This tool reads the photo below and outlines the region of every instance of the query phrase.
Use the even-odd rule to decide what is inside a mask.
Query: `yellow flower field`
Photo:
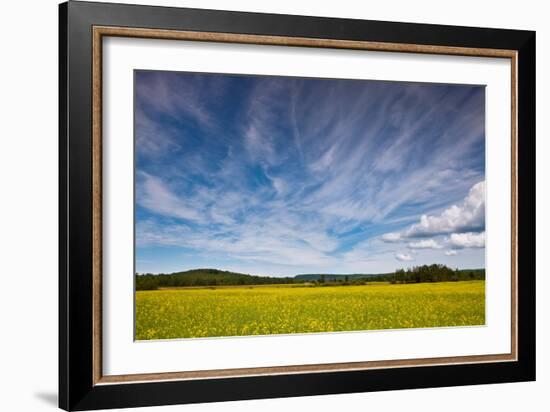
[[[485,281],[462,281],[458,282],[403,284],[374,283],[361,286],[342,286],[310,287],[302,285],[287,285],[168,289],[136,292],[136,340],[255,335],[366,330],[477,325],[485,324]]]

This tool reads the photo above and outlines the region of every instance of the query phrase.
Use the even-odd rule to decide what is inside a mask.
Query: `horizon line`
[[[315,275],[343,276],[350,275],[383,275],[393,273],[397,270],[402,269],[406,270],[416,266],[410,266],[406,268],[399,268],[389,272],[369,273],[365,272],[345,273],[298,273],[291,275],[285,275],[281,276],[273,275],[255,274],[212,268],[196,268],[173,272],[135,272],[135,275],[139,276],[146,275],[168,275],[179,274],[187,272],[202,270],[212,270],[221,272],[225,272],[249,276],[280,278],[295,278],[296,276]],[[486,270],[486,267],[468,268],[460,268],[456,267],[450,269],[459,270]],[[429,265],[417,265],[420,266],[431,266]]]

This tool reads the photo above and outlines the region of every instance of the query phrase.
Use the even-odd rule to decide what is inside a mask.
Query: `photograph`
[[[136,341],[178,339],[456,327],[477,327],[485,325],[485,246],[486,86],[482,84],[450,84],[362,79],[316,78],[263,75],[185,72],[134,69],[134,168],[135,314],[134,337]]]
[[[278,2],[274,7],[209,5],[108,3],[93,1],[69,1],[59,5],[52,49],[33,47],[47,34],[44,21],[32,21],[43,33],[24,31],[28,45],[10,41],[21,50],[23,81],[15,82],[13,105],[25,108],[31,103],[19,86],[33,83],[29,90],[57,89],[57,116],[50,97],[20,118],[11,136],[21,136],[21,125],[32,125],[34,132],[9,140],[21,145],[30,163],[6,151],[18,166],[50,162],[55,169],[49,178],[44,167],[26,168],[27,182],[17,186],[15,208],[28,205],[27,217],[12,220],[16,233],[9,242],[25,246],[7,273],[21,273],[30,257],[41,264],[35,293],[54,301],[56,327],[26,328],[48,305],[31,305],[31,318],[12,329],[27,333],[15,345],[51,342],[44,350],[29,349],[28,370],[20,370],[20,357],[14,356],[14,376],[37,377],[29,386],[40,402],[48,399],[66,411],[205,404],[223,410],[222,402],[250,403],[251,408],[321,409],[388,409],[449,405],[459,408],[520,410],[524,399],[541,398],[539,347],[541,300],[537,277],[536,117],[539,89],[537,49],[548,25],[521,6],[500,14],[489,7],[459,7],[450,14],[435,4],[410,8],[355,2],[354,11],[334,2],[325,11]],[[44,216],[40,220],[57,228],[57,252],[50,232],[41,241],[20,228],[41,213],[46,194],[55,196],[56,219]],[[35,368],[46,360],[59,379],[56,392],[36,382],[54,382]],[[43,62],[58,60],[57,82],[36,67],[36,52]],[[46,256],[57,264],[58,281],[53,289],[43,266]],[[58,141],[44,148],[46,118],[58,133]],[[14,396],[16,403],[31,411],[38,408]],[[57,181],[56,191],[35,179]],[[19,174],[12,166],[9,183]],[[22,299],[14,290],[7,298]],[[39,245],[30,250],[29,238]]]

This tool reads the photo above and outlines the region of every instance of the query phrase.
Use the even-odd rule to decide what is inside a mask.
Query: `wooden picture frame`
[[[60,67],[59,76],[60,98],[60,161],[59,334],[59,406],[66,410],[80,410],[311,395],[535,380],[535,36],[534,32],[524,31],[293,16],[82,2],[60,4]],[[108,36],[119,37],[306,47],[503,58],[511,61],[511,99],[510,118],[512,134],[511,179],[512,187],[510,224],[512,228],[511,261],[512,284],[510,353],[502,354],[265,367],[120,375],[102,375],[102,182],[109,177],[102,174],[102,40]]]

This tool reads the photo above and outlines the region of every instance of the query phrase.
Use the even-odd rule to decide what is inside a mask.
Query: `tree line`
[[[453,269],[441,264],[433,264],[431,265],[426,265],[416,266],[406,269],[398,269],[393,274],[385,275],[385,279],[391,283],[412,283],[435,282],[460,281],[475,280],[485,280],[485,270],[481,269],[463,270]]]
[[[278,277],[258,276],[244,274],[214,269],[196,269],[187,271],[168,274],[136,274],[136,290],[154,290],[163,287],[219,286],[240,285],[282,284],[290,283],[294,283],[294,279],[290,277],[286,277],[282,278]]]
[[[293,277],[279,277],[257,276],[214,269],[198,269],[168,274],[136,274],[135,279],[136,290],[154,290],[165,287],[191,287],[245,285],[280,284],[306,284],[312,286],[363,285],[370,282],[388,282],[394,284],[478,280],[485,280],[485,269],[471,269],[463,270],[453,269],[441,264],[415,266],[405,269],[398,269],[391,273],[376,275],[299,275]]]

